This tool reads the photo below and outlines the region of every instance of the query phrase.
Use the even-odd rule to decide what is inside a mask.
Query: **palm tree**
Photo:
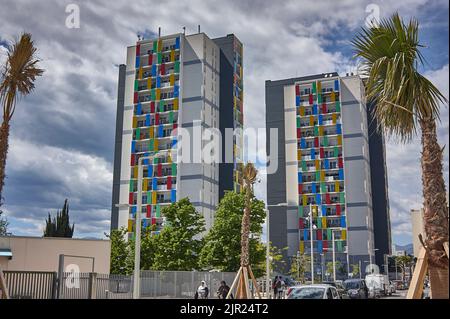
[[[2,71],[0,81],[0,103],[3,107],[3,119],[0,130],[0,203],[1,205],[2,192],[4,184],[6,161],[8,149],[8,142],[10,125],[10,121],[14,113],[17,100],[17,98],[28,95],[34,88],[34,82],[37,77],[42,75],[43,70],[37,67],[39,61],[36,56],[37,50],[31,38],[31,34],[27,33],[22,33],[20,40],[17,40],[7,48],[7,59]]]
[[[409,270],[413,262],[413,257],[408,255],[403,255],[401,256],[396,256],[395,259],[397,265],[401,268],[402,278],[402,282],[404,283],[407,281],[405,280],[406,274],[406,269],[409,268]],[[410,272],[410,276],[409,281],[411,278],[411,274]]]
[[[367,76],[366,82],[367,100],[374,103],[374,115],[378,121],[382,130],[388,135],[395,136],[403,143],[411,141],[419,129],[421,131],[422,155],[421,159],[424,206],[424,222],[427,238],[425,242],[431,279],[431,285],[442,292],[433,291],[433,298],[448,298],[448,259],[443,246],[444,242],[448,241],[448,214],[445,185],[442,166],[442,155],[443,151],[437,142],[436,123],[439,119],[440,103],[448,103],[440,91],[427,79],[419,73],[418,68],[425,62],[420,50],[423,46],[419,42],[418,37],[419,22],[413,18],[406,25],[397,13],[390,18],[382,20],[379,25],[368,28],[363,28],[356,36],[352,42],[356,52],[356,57],[362,59],[362,74]]]

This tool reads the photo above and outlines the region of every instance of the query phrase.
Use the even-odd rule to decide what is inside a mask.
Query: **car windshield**
[[[297,299],[323,299],[324,292],[325,290],[324,288],[316,287],[306,287],[302,288],[296,289],[292,292],[290,297]]]
[[[360,285],[358,281],[347,281],[349,282],[345,282],[345,289],[359,289],[360,287]]]

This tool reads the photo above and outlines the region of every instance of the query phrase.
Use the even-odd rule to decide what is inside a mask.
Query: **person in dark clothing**
[[[218,289],[217,294],[220,300],[221,299],[226,299],[226,297],[228,294],[230,290],[230,288],[226,283],[225,281],[221,281],[221,283]],[[231,294],[231,298],[233,298],[232,296]]]
[[[275,300],[278,296],[278,285],[279,281],[278,276],[275,276],[274,281],[273,279],[272,288],[274,293],[273,295]]]

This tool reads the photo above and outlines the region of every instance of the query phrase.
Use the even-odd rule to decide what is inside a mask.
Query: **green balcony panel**
[[[173,163],[171,164],[172,176],[176,176],[177,174],[177,164],[175,163]]]
[[[313,82],[312,85],[312,92],[314,95],[317,91],[317,89],[316,82]]]
[[[151,191],[147,191],[147,204],[151,204],[151,199],[152,199],[151,195],[152,197],[151,193],[152,193]],[[150,180],[148,183],[150,184]]]
[[[342,191],[340,194],[340,203],[343,204],[345,203],[345,195]]]
[[[336,101],[336,112],[340,113],[341,112],[341,108],[340,101]]]
[[[322,94],[319,93],[317,99],[319,105],[322,104]]]
[[[301,122],[299,117],[297,117],[297,128],[300,128],[301,127],[300,122]]]
[[[317,228],[320,229],[322,228],[322,219],[321,218],[317,218]]]
[[[160,52],[158,52],[157,56],[157,60],[158,62],[156,63],[161,64],[162,64],[162,53]]]
[[[303,206],[299,206],[298,209],[298,216],[299,218],[303,217]]]
[[[175,73],[179,73],[180,71],[180,62],[178,61],[176,61],[174,65],[174,71]]]
[[[327,191],[325,183],[321,182],[321,192],[323,193],[327,193]]]
[[[140,140],[140,128],[136,128],[136,133],[135,138],[136,140]]]
[[[156,100],[156,89],[154,88],[152,89],[151,90],[151,100],[154,101]]]
[[[134,91],[138,91],[138,80],[135,80],[134,89]]]
[[[159,110],[160,112],[164,112],[164,104],[165,104],[163,100],[161,100],[159,104]]]
[[[316,171],[315,174],[315,181],[318,182],[320,181],[320,171]]]
[[[174,111],[170,111],[169,114],[169,123],[172,124],[173,124],[174,119],[173,112]]]
[[[159,162],[159,158],[158,157],[154,157],[153,160],[153,164],[158,164]]]
[[[301,163],[302,167],[302,171],[305,172],[307,171],[307,166],[305,161],[303,159],[302,161],[302,165]]]
[[[153,51],[156,52],[157,52],[158,48],[158,41],[153,41]]]
[[[319,136],[319,127],[318,126],[314,126],[314,136]]]
[[[328,145],[328,138],[329,137],[325,136],[323,138],[323,146],[327,147]]]
[[[334,147],[334,157],[338,157],[339,155],[339,151],[338,147]]]
[[[160,205],[158,204],[156,204],[156,211],[155,215],[157,218],[161,217],[160,209]]]
[[[134,183],[135,181],[134,180],[130,180],[130,186],[129,190],[130,192],[134,192]]]
[[[332,240],[332,230],[331,229],[327,229],[327,240]]]

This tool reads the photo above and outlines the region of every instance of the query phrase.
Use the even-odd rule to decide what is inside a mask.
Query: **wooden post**
[[[427,260],[427,256],[426,251],[424,247],[422,247],[419,253],[417,260],[416,266],[411,280],[406,299],[421,299],[423,291],[424,281],[427,271],[428,265]]]
[[[0,289],[1,293],[0,295],[0,299],[9,299],[9,294],[7,286],[5,277],[4,276],[2,268],[0,266]]]
[[[226,299],[229,299],[231,295],[233,290],[235,287],[237,283],[240,278],[241,268],[239,268],[239,269],[234,280],[226,297]]]
[[[262,299],[260,292],[259,287],[253,273],[251,268],[250,265],[248,267],[250,275],[256,290],[257,294],[260,300],[261,299]]]

